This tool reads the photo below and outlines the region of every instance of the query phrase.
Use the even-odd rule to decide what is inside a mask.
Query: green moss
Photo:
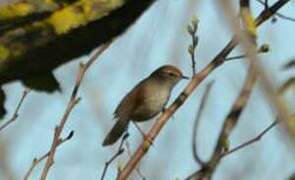
[[[14,4],[13,4],[1,7],[0,10],[0,20],[7,19],[20,16],[25,16],[31,13],[34,9],[34,8],[31,4],[25,3],[16,3]]]
[[[5,60],[9,57],[10,52],[9,49],[8,49],[4,46],[0,45],[0,61]]]
[[[123,5],[124,1],[125,0],[80,0],[75,3],[60,10],[55,12],[52,16],[47,19],[46,22],[53,26],[54,29],[57,34],[64,34],[71,30],[71,29],[79,27],[84,25],[90,22],[98,19],[109,14],[111,11]]]
[[[67,33],[70,29],[79,27],[81,25],[86,24],[86,22],[87,22],[83,13],[79,12],[79,10],[72,7],[68,7],[55,13],[47,20],[45,21],[47,22],[53,26],[57,34],[62,34]]]

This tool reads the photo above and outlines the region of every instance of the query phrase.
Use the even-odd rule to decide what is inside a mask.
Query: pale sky
[[[198,34],[200,39],[196,54],[197,60],[197,70],[201,70],[225,45],[229,41],[232,34],[220,9],[215,1],[204,1],[159,0],[122,36],[118,38],[106,52],[92,65],[83,82],[79,94],[82,100],[72,112],[63,132],[64,137],[72,130],[76,131],[74,137],[69,141],[58,148],[55,163],[49,173],[48,180],[63,179],[83,179],[92,180],[100,178],[105,163],[117,149],[117,145],[110,147],[101,147],[102,142],[106,134],[114,123],[112,119],[112,113],[123,96],[139,81],[147,76],[155,69],[164,64],[172,64],[177,66],[187,75],[191,76],[191,63],[187,49],[191,40],[186,30],[187,25],[194,14],[200,21]],[[192,156],[191,141],[194,118],[206,85],[211,80],[215,81],[202,117],[198,135],[198,149],[203,159],[208,159],[215,145],[216,139],[223,121],[238,93],[243,83],[246,70],[242,59],[227,63],[217,69],[200,85],[163,129],[148,153],[143,159],[140,169],[147,179],[183,179],[196,170],[198,166]],[[4,159],[16,179],[22,179],[34,158],[42,155],[48,151],[52,142],[54,127],[59,121],[64,111],[72,89],[79,62],[87,60],[88,56],[86,55],[59,68],[54,72],[62,86],[62,93],[49,94],[33,92],[28,96],[21,110],[18,120],[0,135],[0,146],[8,151]],[[290,174],[295,172],[295,163],[294,148],[284,135],[283,130],[276,128],[271,131],[261,140],[257,143],[233,154],[223,159],[215,173],[213,179],[286,179]],[[294,45],[295,39],[295,23],[279,19],[274,25],[269,21],[258,30],[258,44],[266,43],[270,45],[270,52],[260,56],[266,69],[272,74],[273,80],[278,86],[295,72],[282,72],[281,67],[295,55]],[[267,103],[260,86],[256,87],[244,112],[230,139],[230,146],[234,147],[259,133],[274,120],[273,110]],[[14,109],[23,89],[19,83],[13,83],[4,87],[7,94],[6,106],[10,115]],[[119,159],[110,166],[106,179],[115,179],[118,165],[123,166],[128,159],[128,154],[124,153]],[[134,127],[130,126],[130,138],[131,150],[134,151],[141,140],[141,136]],[[295,17],[295,4],[293,0],[279,12]],[[174,89],[170,102],[180,93],[188,82],[183,81]],[[38,179],[45,164],[41,163],[34,171],[31,179]],[[287,96],[291,111],[295,112],[294,93]],[[256,15],[264,7],[253,1],[253,8]],[[146,132],[149,129],[153,121],[140,124]],[[134,172],[131,179],[140,179]],[[238,50],[234,54],[240,54]]]

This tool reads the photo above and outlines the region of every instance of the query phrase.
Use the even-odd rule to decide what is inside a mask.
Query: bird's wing
[[[144,85],[144,80],[143,80],[128,93],[121,101],[116,109],[114,113],[115,118],[121,120],[129,120],[131,115],[135,110],[142,102],[144,98],[144,88],[143,83]]]

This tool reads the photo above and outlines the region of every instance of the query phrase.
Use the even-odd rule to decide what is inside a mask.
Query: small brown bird
[[[173,66],[169,65],[164,65],[153,72],[151,75],[144,79],[133,88],[121,101],[114,113],[114,117],[118,120],[106,137],[103,143],[103,146],[111,145],[115,143],[122,135],[127,129],[130,121],[139,122],[149,120],[155,116],[163,110],[169,98],[171,91],[176,84],[182,79],[188,79],[188,77],[184,76],[181,71],[177,68]]]

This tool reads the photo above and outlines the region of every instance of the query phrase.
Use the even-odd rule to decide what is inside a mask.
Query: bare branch
[[[283,69],[286,70],[291,68],[295,68],[295,59],[293,59],[291,60],[283,66]]]
[[[279,18],[293,22],[295,22],[295,18],[287,16],[281,13],[277,13],[279,12],[275,13],[275,16],[276,14],[278,18],[279,16]],[[260,0],[255,0],[258,2],[262,4],[262,6],[263,4],[266,10],[267,10],[269,6],[268,5],[268,1],[266,0],[264,1]]]
[[[190,179],[198,177],[198,179],[210,179],[212,175],[219,163],[222,157],[221,154],[228,151],[228,145],[229,147],[228,139],[231,133],[235,127],[241,114],[249,99],[252,90],[256,81],[256,76],[254,71],[250,68],[246,79],[242,89],[239,95],[233,105],[230,111],[225,120],[221,131],[218,137],[218,140],[214,151],[213,154],[210,159],[207,163],[203,164],[202,168],[195,173],[194,174],[186,179]]]
[[[226,1],[224,1],[225,6],[223,7],[228,9],[225,12],[230,20],[229,21],[231,26],[234,31],[238,33],[239,39],[241,39],[241,44],[244,49],[247,53],[250,61],[249,62],[251,67],[255,69],[261,79],[261,83],[269,101],[273,106],[277,113],[278,117],[278,119],[284,121],[290,133],[295,136],[295,125],[293,121],[289,119],[289,114],[288,109],[284,101],[280,96],[279,98],[277,91],[274,87],[272,80],[272,79],[266,71],[257,55],[256,51],[255,53],[255,48],[256,48],[248,38],[247,36],[239,26],[239,22],[235,19],[232,18],[233,14],[233,9],[230,3]],[[283,4],[289,2],[286,0],[281,0],[274,4]],[[246,18],[244,22],[247,22]],[[269,8],[267,9],[271,9],[273,8]]]
[[[36,166],[46,158],[49,156],[50,152],[49,150],[48,152],[39,158],[34,158],[31,165],[26,174],[24,178],[24,180],[28,180],[33,171]],[[58,146],[59,146],[72,138],[74,134],[74,131],[71,131],[67,137],[62,139],[60,139]]]
[[[2,125],[0,127],[0,132],[16,120],[19,114],[19,111],[23,103],[25,98],[28,94],[30,91],[29,89],[25,89],[23,92],[21,97],[13,114],[11,118],[6,122]]]
[[[222,156],[223,157],[224,157],[237,151],[254,143],[258,141],[268,132],[280,122],[277,120],[272,123],[266,128],[256,136],[253,138],[247,141],[246,142],[241,144],[236,147],[235,147],[228,151],[223,153]]]
[[[257,51],[257,53],[265,53],[269,52],[269,45],[267,44],[263,44]],[[241,55],[239,55],[226,58],[225,61],[230,61],[240,59],[245,58],[248,56],[245,54]]]
[[[193,156],[195,160],[198,164],[203,165],[204,163],[201,159],[199,155],[198,156],[197,147],[197,132],[200,120],[201,117],[206,103],[209,96],[209,93],[211,89],[214,82],[215,81],[211,81],[211,82],[207,84],[204,95],[202,97],[199,109],[198,110],[197,115],[195,119],[193,127],[192,144],[192,148]]]
[[[49,171],[50,167],[53,165],[54,161],[54,157],[56,150],[57,147],[59,143],[60,138],[59,138],[61,134],[67,120],[72,110],[79,101],[81,99],[76,97],[82,80],[87,70],[94,61],[108,48],[111,43],[112,42],[108,42],[100,47],[90,58],[88,62],[85,64],[81,63],[80,66],[79,71],[77,75],[76,82],[71,95],[69,102],[67,106],[64,114],[60,121],[59,125],[55,128],[54,138],[50,149],[48,157],[41,175],[41,180],[45,180]]]
[[[146,180],[146,178],[142,172],[141,171],[139,166],[138,165],[135,169],[138,175],[142,180]],[[130,147],[130,145],[127,139],[125,142],[125,143],[127,151],[128,156],[131,157],[132,153]]]
[[[199,73],[195,74],[189,83],[183,91],[178,97],[161,116],[157,119],[147,135],[152,142],[158,135],[161,130],[170,118],[176,111],[185,101],[188,97],[196,88],[211,72],[222,64],[228,55],[235,47],[239,42],[238,36],[234,36],[230,42],[226,46],[213,60],[211,63],[210,63],[202,70]],[[147,152],[150,146],[144,141],[139,146],[136,151],[131,157],[121,172],[119,173],[118,178],[120,180],[127,179],[136,166]],[[285,0],[283,1],[277,1],[272,7],[268,8],[271,9],[271,13],[268,11],[262,11],[258,18],[256,20],[256,26],[260,25],[268,19],[274,13],[279,9],[289,2],[289,0]]]
[[[226,15],[229,19],[230,24],[233,28],[238,34],[244,48],[250,60],[249,62],[250,66],[250,71],[248,72],[248,76],[242,92],[234,105],[231,112],[227,117],[220,134],[218,140],[215,150],[209,162],[205,165],[198,171],[188,178],[194,177],[198,179],[210,179],[216,168],[223,156],[223,154],[227,154],[228,150],[228,138],[233,129],[237,123],[238,118],[240,115],[242,110],[249,98],[250,93],[256,79],[256,73],[261,76],[264,83],[269,88],[268,91],[272,91],[272,85],[267,78],[262,72],[263,70],[259,64],[259,60],[256,54],[255,47],[256,32],[255,25],[251,24],[252,15],[249,8],[250,2],[249,0],[240,0],[241,10],[241,17],[243,21],[247,34],[240,29],[238,20],[234,18],[232,5],[227,1],[223,0],[222,3],[224,11]],[[248,145],[258,140],[254,139],[232,150],[231,153]],[[272,125],[263,132],[262,131],[262,136],[270,129],[275,125]],[[283,109],[277,109],[279,114],[286,111],[279,111]],[[275,101],[277,107],[279,102]],[[274,95],[273,100],[275,96],[272,92],[271,95]]]
[[[108,168],[111,163],[125,151],[123,147],[123,146],[124,141],[126,141],[129,135],[128,133],[125,133],[122,139],[117,152],[105,163],[105,166],[102,173],[101,180],[103,180],[106,174]]]

